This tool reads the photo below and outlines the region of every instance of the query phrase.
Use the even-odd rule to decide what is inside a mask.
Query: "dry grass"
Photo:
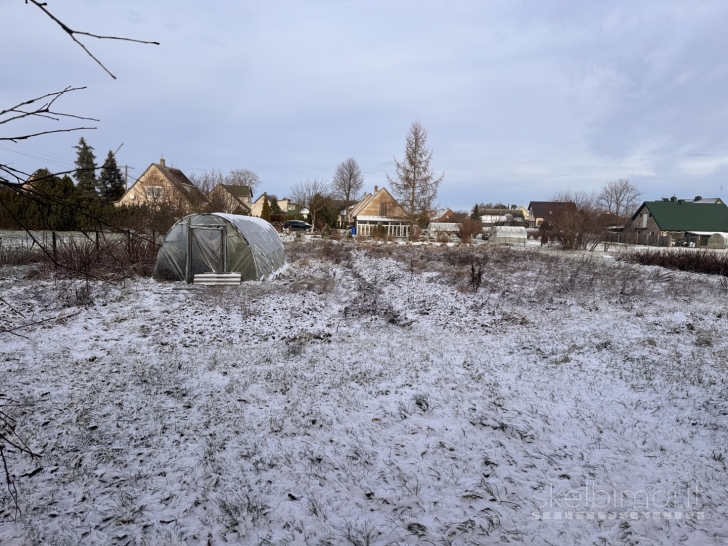
[[[13,247],[5,245],[0,245],[0,265],[26,265],[42,261],[43,255],[40,250],[32,250],[20,247]]]

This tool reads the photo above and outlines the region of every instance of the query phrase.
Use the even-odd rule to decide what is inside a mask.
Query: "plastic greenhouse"
[[[158,254],[153,274],[156,280],[186,281],[192,283],[195,275],[209,273],[218,274],[239,273],[242,281],[263,279],[284,265],[285,261],[284,249],[278,234],[271,224],[259,218],[220,213],[194,214],[185,217],[172,226]]]
[[[717,249],[724,249],[728,248],[728,233],[718,232],[720,233],[715,233],[710,236],[707,242],[707,247]]]
[[[527,231],[525,227],[511,226],[495,226],[491,228],[488,243],[503,244],[521,244],[525,245],[527,240]]]

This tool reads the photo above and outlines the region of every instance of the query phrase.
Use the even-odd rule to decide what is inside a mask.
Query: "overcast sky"
[[[470,209],[475,202],[529,203],[566,189],[592,190],[615,178],[630,178],[650,200],[664,195],[725,197],[728,192],[728,5],[727,1],[466,0],[449,2],[421,0],[237,1],[137,1],[49,0],[49,8],[72,29],[162,42],[160,46],[82,39],[119,79],[113,80],[36,7],[19,0],[0,0],[0,108],[67,86],[88,86],[57,103],[61,111],[101,119],[96,130],[82,133],[100,159],[123,143],[116,159],[137,176],[162,156],[187,174],[208,169],[252,168],[264,182],[259,190],[284,196],[293,184],[311,177],[330,178],[339,162],[353,156],[364,170],[366,189],[386,185],[386,173],[393,174],[393,157],[401,158],[409,126],[416,119],[428,129],[435,170],[446,172],[438,202],[454,209]],[[0,161],[26,171],[72,169],[79,133],[68,133],[16,143],[0,142]],[[0,125],[0,136],[72,125],[67,122]]]

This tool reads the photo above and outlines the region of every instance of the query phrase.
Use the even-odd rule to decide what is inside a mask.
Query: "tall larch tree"
[[[433,209],[438,189],[444,177],[444,173],[437,178],[431,166],[432,152],[427,146],[427,130],[418,122],[414,122],[406,139],[405,153],[402,161],[395,160],[395,177],[386,176],[395,196],[407,215],[411,226],[417,225],[420,218],[429,218],[429,214]]]

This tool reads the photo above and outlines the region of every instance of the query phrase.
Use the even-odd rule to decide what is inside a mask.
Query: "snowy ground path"
[[[290,545],[501,544],[725,544],[728,540],[728,295],[716,278],[626,265],[607,257],[544,251],[392,245],[365,247],[332,243],[288,243],[289,265],[271,281],[216,289],[138,279],[119,286],[92,284],[89,296],[82,282],[21,280],[9,269],[0,271],[0,318],[3,329],[46,321],[0,335],[0,404],[11,400],[18,434],[43,456],[35,460],[7,453],[17,486],[21,512],[17,518],[6,489],[0,495],[0,544],[243,544]],[[470,266],[483,263],[482,284],[473,292]]]

